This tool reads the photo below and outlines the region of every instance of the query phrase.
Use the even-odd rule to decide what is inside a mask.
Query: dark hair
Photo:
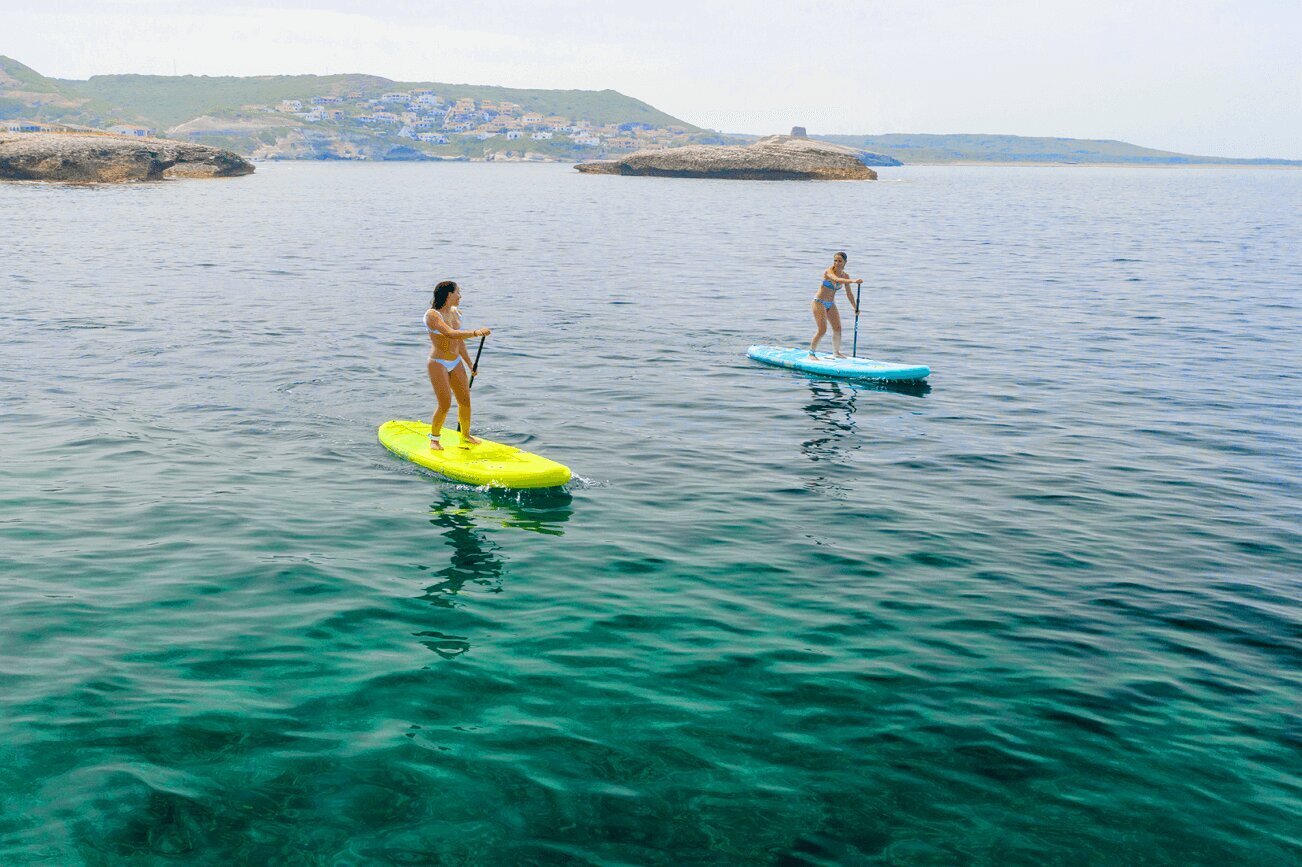
[[[834,258],[837,256],[841,257],[844,263],[848,263],[848,257],[846,253],[842,251],[839,251],[834,254]]]
[[[454,281],[446,280],[437,284],[434,291],[434,296],[432,304],[432,309],[437,309],[441,310],[448,298],[458,287]]]

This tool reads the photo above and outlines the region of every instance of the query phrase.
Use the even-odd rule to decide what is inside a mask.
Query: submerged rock
[[[656,176],[772,180],[809,179],[845,180],[850,179],[876,180],[878,174],[865,165],[859,151],[843,146],[792,136],[770,136],[747,146],[724,146],[690,145],[674,149],[637,151],[618,160],[578,164],[575,169],[583,173]]]
[[[0,133],[0,179],[101,183],[153,180],[169,177],[229,177],[250,174],[255,170],[252,164],[235,153],[208,146],[154,138],[88,133]]]

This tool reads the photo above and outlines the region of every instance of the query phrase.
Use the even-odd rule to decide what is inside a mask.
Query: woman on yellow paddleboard
[[[490,329],[482,328],[472,331],[460,330],[461,320],[458,306],[463,293],[458,284],[450,280],[437,283],[431,308],[425,312],[425,322],[432,346],[427,365],[428,376],[438,401],[438,406],[432,417],[429,445],[431,450],[442,451],[439,436],[454,394],[458,405],[458,415],[463,443],[478,444],[479,440],[470,435],[471,407],[469,382],[476,372],[465,344],[466,338],[485,337],[492,333]]]
[[[845,252],[837,252],[834,257],[832,266],[825,270],[822,282],[811,305],[813,315],[817,330],[809,346],[809,355],[814,357],[819,342],[826,332],[830,323],[832,329],[834,357],[847,358],[841,351],[842,328],[840,314],[835,302],[840,288],[844,287],[851,306],[857,312],[857,302],[850,289],[851,285],[861,285],[863,281],[849,276],[844,269],[848,258]]]

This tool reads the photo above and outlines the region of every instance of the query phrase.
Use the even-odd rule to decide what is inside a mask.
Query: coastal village
[[[161,136],[234,148],[255,159],[302,158],[308,150],[325,157],[345,159],[405,158],[516,159],[564,159],[679,147],[699,138],[684,126],[656,126],[642,122],[598,124],[586,119],[532,111],[514,102],[466,98],[444,99],[431,90],[390,91],[371,98],[359,92],[283,100],[273,105],[249,105],[218,115],[207,115],[165,130],[134,124],[116,124],[101,128],[15,119],[0,124],[0,131],[15,133],[36,132],[103,132],[136,137]]]
[[[402,84],[371,75],[322,76],[312,85],[291,76],[249,79],[243,95],[222,82],[192,77],[155,77],[142,81],[128,76],[90,83],[49,79],[9,58],[0,57],[0,133],[110,134],[136,138],[160,138],[221,148],[254,160],[303,159],[384,160],[510,160],[566,161],[611,158],[642,150],[665,150],[689,144],[722,143],[729,138],[688,124],[614,91],[536,91],[472,85]]]
[[[597,124],[585,119],[531,111],[514,102],[466,98],[446,99],[431,90],[390,91],[371,99],[358,92],[341,95],[319,95],[308,100],[286,99],[275,105],[246,105],[245,112],[287,116],[322,129],[332,127],[397,139],[434,155],[446,150],[440,146],[454,145],[481,142],[493,146],[484,153],[487,157],[513,142],[518,152],[556,153],[573,148],[597,151],[623,151],[664,149],[688,143],[689,130],[682,126],[656,127],[646,123]]]
[[[527,138],[538,142],[563,137],[582,147],[609,147],[617,149],[658,149],[672,146],[676,137],[685,136],[688,131],[683,127],[655,128],[643,123],[610,124],[597,126],[586,120],[529,112],[516,103],[462,98],[448,103],[430,90],[388,92],[375,99],[363,99],[360,93],[338,96],[316,96],[306,105],[300,100],[286,100],[274,107],[253,105],[249,108],[270,113],[286,113],[311,123],[330,122],[392,128],[398,137],[436,144],[447,144],[450,136],[464,136],[483,141],[499,137],[509,141]]]

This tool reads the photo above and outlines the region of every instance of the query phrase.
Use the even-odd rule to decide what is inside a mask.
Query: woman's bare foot
[[[443,449],[438,438],[432,435],[428,436],[430,450],[435,451],[442,451]]]
[[[481,440],[473,436],[465,433],[462,437],[463,442],[471,445],[480,444]]]
[[[839,358],[846,358],[850,357],[845,354],[840,352],[836,352],[835,354],[834,352],[834,357]]]

